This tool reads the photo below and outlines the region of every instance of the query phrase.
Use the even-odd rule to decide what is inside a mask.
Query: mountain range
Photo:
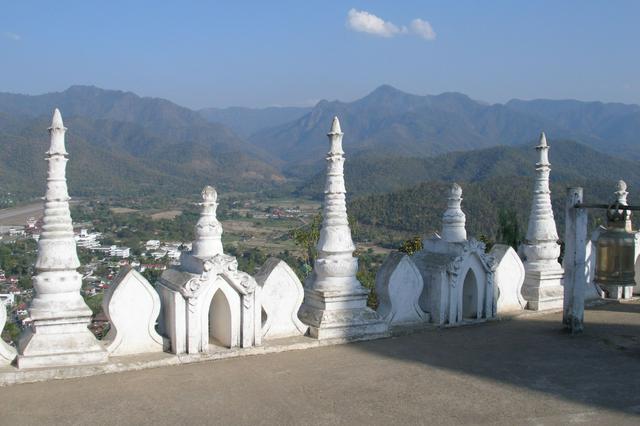
[[[389,154],[413,157],[427,157],[454,151],[479,149],[499,145],[517,145],[535,139],[542,129],[552,138],[574,140],[603,152],[626,158],[640,159],[640,147],[637,143],[640,132],[640,106],[612,103],[546,100],[523,101],[513,100],[503,104],[488,104],[474,100],[460,93],[445,93],[434,96],[422,96],[405,93],[385,84],[355,102],[321,101],[307,114],[294,121],[258,131],[249,138],[252,143],[269,151],[290,165],[321,159],[328,148],[326,132],[334,114],[340,117],[343,131],[345,151],[355,155],[362,153]]]
[[[42,193],[45,164],[41,160],[48,143],[46,131],[54,107],[60,108],[67,128],[67,146],[70,153],[69,171],[70,185],[76,195],[96,194],[115,195],[122,193],[138,193],[198,191],[206,182],[228,189],[257,189],[279,183],[284,178],[274,164],[277,159],[239,137],[224,125],[209,122],[196,112],[162,99],[144,98],[129,92],[105,90],[89,86],[74,86],[63,92],[34,96],[0,93],[0,166],[4,186],[29,193],[32,187],[38,188],[38,193]]]
[[[238,135],[244,138],[248,138],[253,134],[260,130],[284,124],[298,119],[311,111],[312,107],[275,107],[257,108],[235,107],[230,107],[226,108],[205,108],[198,111],[204,118],[213,123],[219,123],[224,125],[231,129]]]
[[[196,193],[206,182],[227,190],[255,191],[303,182],[301,193],[308,194],[311,188],[321,194],[323,160],[329,145],[325,135],[334,115],[340,116],[347,155],[347,185],[357,193],[361,181],[369,192],[394,191],[425,180],[479,181],[493,177],[531,173],[536,137],[544,129],[552,145],[553,176],[567,181],[602,178],[607,181],[616,178],[614,171],[635,183],[634,167],[640,156],[636,135],[640,134],[640,106],[611,103],[543,100],[527,101],[513,100],[503,104],[486,104],[456,92],[425,96],[409,94],[386,85],[353,102],[321,101],[312,108],[287,107],[206,109],[195,111],[158,98],[141,97],[133,93],[86,86],[73,86],[64,91],[33,96],[0,92],[0,190],[39,195],[43,193],[45,165],[41,157],[48,144],[46,130],[53,109],[59,106],[68,129],[69,173],[71,191],[77,195],[108,194]]]

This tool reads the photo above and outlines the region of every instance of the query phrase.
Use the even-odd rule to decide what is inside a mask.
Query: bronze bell
[[[616,203],[607,210],[607,229],[601,233],[597,241],[596,256],[595,281],[597,284],[609,286],[635,286],[635,234],[631,228],[630,212],[625,210],[619,210],[620,205]]]

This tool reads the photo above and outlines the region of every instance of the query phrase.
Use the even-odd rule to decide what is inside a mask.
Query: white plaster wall
[[[261,310],[264,310],[264,321],[259,321],[264,339],[272,339],[304,335],[309,328],[299,320],[297,315],[304,298],[304,290],[300,281],[291,268],[282,260],[275,258],[269,258],[255,276],[256,281],[261,290]]]
[[[160,310],[160,299],[157,293],[144,277],[135,270],[131,269],[129,271],[118,276],[111,287],[106,291],[103,303],[103,309],[112,324],[104,342],[110,355],[127,355],[139,353],[162,352],[163,348],[162,339],[155,330],[156,323]]]
[[[402,253],[394,252],[389,255],[380,269],[376,277],[376,290],[379,300],[378,314],[387,322],[395,325],[424,322],[428,320],[428,316],[422,310],[419,305],[419,301],[423,288],[423,281],[419,271],[410,258]]]
[[[525,309],[526,305],[526,301],[523,297],[521,292],[525,276],[525,271],[524,266],[520,258],[512,247],[502,244],[497,244],[491,249],[490,254],[495,260],[497,264],[494,277],[497,312],[500,313],[517,311]]]
[[[0,365],[9,365],[15,358],[17,354],[16,349],[12,347],[5,342],[0,337]],[[0,334],[4,329],[4,325],[5,327],[7,317],[6,308],[3,304],[0,304]]]

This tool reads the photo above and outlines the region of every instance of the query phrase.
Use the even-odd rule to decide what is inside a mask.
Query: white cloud
[[[353,31],[360,32],[382,37],[390,38],[398,35],[411,33],[429,41],[435,40],[436,34],[432,26],[428,21],[417,18],[411,21],[409,28],[403,25],[400,26],[385,20],[371,13],[363,10],[361,11],[351,8],[348,12],[347,19],[347,27]]]
[[[387,22],[377,16],[366,11],[359,11],[355,9],[351,9],[348,13],[347,22],[347,26],[354,31],[361,32],[383,37],[392,37],[396,35],[408,31],[403,27],[401,28],[390,22]]]
[[[5,37],[6,38],[13,41],[19,41],[21,40],[21,36],[15,33],[9,32],[4,32],[4,34],[3,34]]]
[[[436,34],[432,26],[428,21],[418,18],[411,21],[410,28],[411,32],[427,40],[435,40]]]

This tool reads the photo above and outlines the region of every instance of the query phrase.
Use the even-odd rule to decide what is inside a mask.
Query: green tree
[[[320,227],[322,220],[322,216],[318,213],[308,225],[295,229],[290,232],[296,244],[303,250],[303,255],[305,263],[309,265],[313,265],[317,255],[316,247],[320,236]]]
[[[403,242],[400,246],[398,250],[409,255],[413,255],[416,252],[422,250],[423,246],[422,239],[418,236],[416,236]]]
[[[523,230],[521,228],[516,211],[512,209],[507,209],[503,208],[498,211],[498,221],[497,242],[503,244],[509,245],[517,251],[519,246],[524,238]]]

